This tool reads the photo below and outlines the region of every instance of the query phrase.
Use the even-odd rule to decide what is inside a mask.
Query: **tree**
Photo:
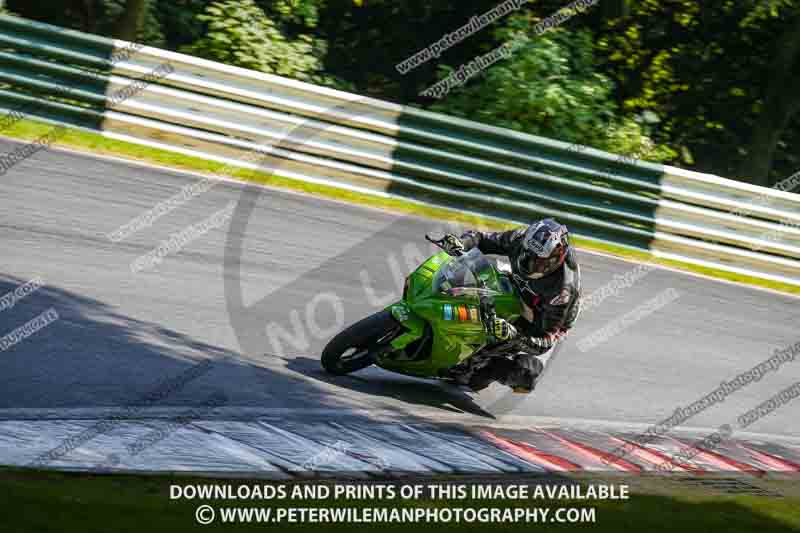
[[[662,122],[658,140],[673,147],[681,156],[671,163],[765,185],[789,174],[787,148],[779,139],[788,136],[800,94],[793,81],[798,69],[798,55],[796,47],[798,2],[794,0],[749,0],[738,2],[700,2],[689,0],[663,0],[631,3],[630,15],[607,22],[596,47],[604,60],[603,71],[619,83],[618,101],[626,111],[655,113]]]
[[[774,43],[775,48],[765,81],[766,85],[758,116],[752,129],[752,133],[745,149],[746,155],[738,171],[739,176],[752,178],[753,182],[760,185],[773,185],[778,177],[770,178],[770,172],[779,140],[800,108],[800,10],[796,10],[786,28]]]
[[[487,48],[496,47],[496,39],[492,30],[497,28],[497,23],[470,36],[442,53],[441,57],[433,59],[404,74],[397,73],[395,65],[442,38],[445,33],[454,31],[469,21],[471,16],[488,11],[498,5],[498,0],[407,0],[400,2],[393,0],[366,0],[360,5],[351,0],[330,0],[320,15],[320,28],[331,46],[325,64],[327,70],[354,83],[360,93],[406,104],[419,101],[419,92],[436,80],[437,65],[442,63],[459,64],[467,61]],[[523,4],[523,11],[531,6]]]
[[[646,134],[646,124],[637,122],[633,114],[622,116],[613,98],[614,84],[608,77],[598,72],[593,56],[592,34],[587,30],[570,32],[564,29],[554,29],[530,39],[508,59],[500,61],[489,67],[463,87],[454,88],[441,102],[432,105],[432,109],[499,126],[628,155],[636,155],[649,160],[663,160],[675,155],[667,149],[656,146]],[[524,39],[536,21],[516,16],[497,32],[501,40]],[[440,77],[448,76],[454,69],[444,68]]]
[[[23,17],[56,25],[73,28],[88,32],[94,32],[97,28],[97,12],[98,2],[94,0],[52,0],[48,4],[48,9],[42,9],[41,4],[24,0],[9,0],[6,2],[8,10]]]
[[[496,124],[627,153],[644,137],[663,149],[653,156],[673,164],[768,185],[800,169],[800,155],[794,147],[800,140],[800,0],[603,0],[562,24],[556,32],[531,37],[531,47],[494,66],[440,103],[423,99],[418,94],[435,82],[442,65],[463,65],[503,43],[502,28],[512,29],[511,19],[546,18],[565,6],[568,0],[532,0],[417,67],[402,74],[394,66],[497,5],[500,0],[242,0],[47,0],[48,10],[29,0],[6,0],[9,10],[36,20],[181,51],[240,66],[342,88],[400,103],[427,106]]]
[[[115,23],[112,36],[118,39],[129,41],[135,41],[136,39],[148,8],[148,0],[126,0],[123,11]]]
[[[42,9],[41,4],[24,0],[8,0],[10,10],[24,17],[56,25],[127,40],[142,42],[152,46],[163,46],[164,40],[160,23],[156,15],[156,0],[48,0],[48,9]]]
[[[220,0],[213,3],[197,18],[208,26],[206,33],[194,43],[182,48],[183,52],[233,65],[301,80],[337,86],[337,80],[323,72],[322,57],[325,52],[325,42],[305,34],[290,38],[279,24],[271,18],[252,0]]]
[[[630,0],[604,0],[599,7],[602,11],[602,16],[606,19],[613,19],[627,16],[630,12]]]

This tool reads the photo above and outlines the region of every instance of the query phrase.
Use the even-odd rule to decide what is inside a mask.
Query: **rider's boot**
[[[515,365],[513,361],[509,359],[500,357],[492,357],[485,365],[477,369],[470,375],[468,385],[473,391],[477,392],[486,388],[494,382],[501,380],[512,371]]]
[[[519,354],[515,359],[514,364],[504,376],[497,380],[508,386],[516,393],[529,393],[533,391],[536,385],[538,377],[542,373],[544,366],[537,356],[530,354]]]

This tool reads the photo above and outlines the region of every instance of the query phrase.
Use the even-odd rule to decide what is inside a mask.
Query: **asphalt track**
[[[292,418],[345,416],[349,413],[462,421],[528,417],[633,424],[655,423],[771,356],[772,351],[800,341],[799,299],[659,268],[583,315],[534,395],[508,397],[498,386],[475,398],[438,383],[406,378],[372,368],[351,377],[331,378],[318,367],[319,352],[338,319],[349,323],[374,310],[359,271],[367,269],[374,300],[395,288],[391,265],[409,245],[425,250],[423,235],[438,223],[268,188],[246,194],[243,184],[223,182],[123,241],[114,243],[105,236],[199,178],[191,175],[56,150],[40,152],[0,177],[0,296],[39,275],[46,285],[0,314],[0,336],[53,306],[61,319],[0,354],[0,418],[49,416],[80,411],[97,414],[134,401],[160,381],[208,357],[216,362],[211,370],[163,399],[160,407],[201,405],[216,391],[227,395],[226,413],[275,412]],[[728,422],[800,379],[800,362],[795,360],[692,418],[688,426],[715,427]],[[129,264],[187,226],[206,219],[233,201],[240,205],[231,223],[200,236],[151,270],[132,274]],[[671,287],[681,296],[585,354],[576,349],[575,342]],[[580,254],[586,294],[636,266],[628,262],[586,252]],[[800,437],[799,403],[786,405],[748,428],[751,432]],[[294,311],[303,335],[277,341],[271,323],[292,331]],[[245,305],[260,301],[255,312],[237,309],[231,289],[240,285]],[[9,152],[16,144],[0,139],[0,152]],[[304,318],[312,301],[313,326]],[[344,310],[344,317],[336,317],[333,300]],[[243,251],[240,255],[233,244],[240,237]]]

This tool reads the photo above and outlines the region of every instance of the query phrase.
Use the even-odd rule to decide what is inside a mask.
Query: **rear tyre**
[[[335,336],[328,344],[323,351],[321,359],[322,365],[327,372],[336,375],[345,375],[363,369],[375,363],[377,352],[394,339],[402,330],[400,324],[395,320],[390,311],[385,310],[368,317],[350,326]]]

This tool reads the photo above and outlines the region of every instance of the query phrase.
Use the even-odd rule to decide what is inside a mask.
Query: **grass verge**
[[[229,175],[234,178],[270,186],[383,209],[395,212],[454,222],[495,230],[509,229],[517,225],[510,223],[501,223],[492,219],[466,214],[450,209],[422,205],[400,199],[387,199],[334,187],[303,182],[280,177],[257,171],[242,169]],[[95,133],[71,129],[54,144],[60,146],[160,165],[180,170],[185,170],[213,175],[218,173],[226,165],[194,157],[107,138]],[[800,294],[800,287],[792,285],[672,260],[658,258],[649,253],[579,237],[574,237],[574,242],[579,247],[633,260],[662,265],[715,278],[771,289],[792,294]],[[27,119],[23,119],[3,131],[2,135],[18,139],[32,140],[40,137],[52,129],[51,125]]]
[[[292,494],[292,484],[284,484],[287,500],[201,500],[171,499],[170,485],[211,484],[231,485],[235,494],[239,484],[264,487],[273,482],[190,478],[163,476],[107,475],[28,471],[8,469],[0,471],[0,511],[2,515],[2,531],[10,533],[53,532],[64,533],[114,532],[119,533],[206,531],[230,528],[247,531],[269,528],[285,531],[325,530],[330,531],[404,531],[412,530],[480,531],[499,527],[511,531],[528,531],[537,527],[547,531],[567,531],[576,528],[590,528],[598,533],[628,531],[673,531],[705,533],[713,531],[760,533],[800,531],[800,498],[779,498],[759,496],[715,496],[695,490],[668,495],[631,492],[628,500],[566,500],[550,501],[538,499],[432,499],[425,497],[417,500],[389,499],[288,499]],[[274,517],[278,508],[397,508],[446,508],[549,509],[546,524],[529,522],[495,524],[477,523],[335,523],[315,524],[290,522],[286,516],[278,523],[221,523],[221,509],[228,507],[271,509]],[[551,523],[559,508],[595,509],[591,523]],[[194,517],[199,505],[210,505],[215,511],[215,522],[201,527]]]

